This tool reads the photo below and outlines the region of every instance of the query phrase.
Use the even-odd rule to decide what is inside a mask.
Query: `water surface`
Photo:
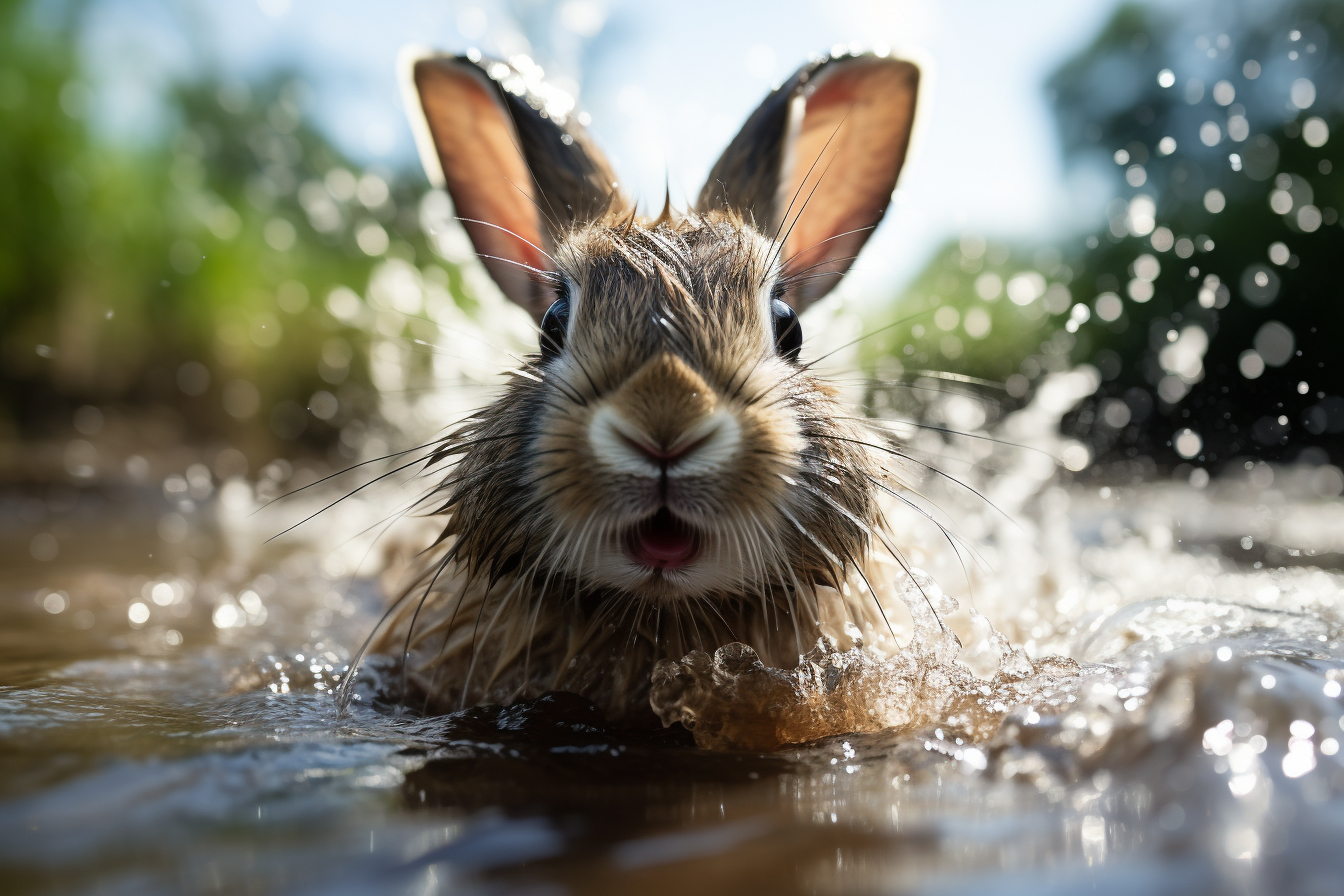
[[[334,549],[387,509],[363,504],[266,546],[277,520],[252,515],[252,487],[237,480],[185,507],[154,492],[75,490],[8,494],[0,614],[0,860],[7,892],[26,893],[846,892],[981,893],[1336,893],[1344,876],[1344,793],[1340,558],[1344,508],[1317,487],[1331,469],[1253,466],[1199,489],[1186,484],[1040,487],[1022,498],[1013,527],[962,520],[983,546],[983,567],[926,554],[930,576],[958,595],[962,655],[938,660],[968,676],[957,688],[994,699],[955,705],[930,696],[953,685],[923,670],[911,697],[928,705],[896,727],[833,736],[768,752],[698,748],[682,727],[621,730],[606,724],[585,701],[565,695],[427,720],[374,703],[374,684],[390,673],[375,664],[350,711],[338,719],[331,690],[381,609],[383,592],[366,547]],[[699,708],[748,689],[741,655],[700,658],[710,682]],[[34,533],[58,533],[56,559],[34,560]]]

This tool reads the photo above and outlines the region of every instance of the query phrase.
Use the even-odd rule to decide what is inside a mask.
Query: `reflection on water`
[[[706,892],[1336,892],[1344,864],[1335,845],[1344,831],[1340,538],[1344,509],[1316,487],[1333,469],[1254,466],[1214,482],[1065,488],[1002,469],[994,504],[1013,513],[1012,524],[988,511],[957,516],[979,556],[958,561],[938,534],[909,529],[909,548],[949,634],[922,627],[917,604],[893,626],[913,648],[879,661],[851,650],[857,631],[817,648],[799,672],[766,669],[735,648],[666,668],[664,716],[687,711],[703,744],[766,745],[855,730],[766,753],[697,749],[683,728],[613,729],[581,699],[558,695],[509,709],[485,708],[424,720],[376,705],[378,664],[361,681],[363,699],[338,720],[330,692],[382,607],[374,571],[394,561],[398,548],[372,552],[358,534],[397,508],[360,497],[279,541],[260,543],[283,525],[254,510],[251,485],[226,481],[189,518],[193,535],[168,544],[155,529],[166,510],[155,493],[76,498],[51,511],[43,527],[61,533],[59,562],[36,559],[31,525],[7,522],[0,675],[0,859],[9,891],[31,893],[684,892],[689,886]],[[286,512],[301,519],[331,496],[303,494]],[[194,534],[215,540],[215,551],[191,552]]]

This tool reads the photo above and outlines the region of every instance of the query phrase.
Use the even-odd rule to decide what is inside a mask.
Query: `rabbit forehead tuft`
[[[576,350],[613,359],[628,353],[638,360],[668,348],[712,368],[719,361],[739,362],[743,354],[759,354],[769,351],[768,296],[777,268],[773,243],[732,214],[715,213],[706,215],[693,214],[660,223],[620,222],[591,225],[572,232],[556,250],[560,266],[578,287],[570,339]]]

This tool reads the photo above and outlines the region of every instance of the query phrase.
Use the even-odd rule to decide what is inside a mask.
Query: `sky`
[[[309,112],[343,149],[364,164],[395,166],[411,162],[414,152],[396,77],[396,55],[408,43],[457,52],[473,45],[492,55],[531,52],[592,117],[591,132],[614,162],[625,188],[656,213],[666,181],[676,205],[690,202],[717,155],[758,102],[811,55],[837,45],[887,46],[922,65],[923,75],[917,133],[891,209],[844,285],[852,296],[889,296],[916,275],[939,244],[966,233],[1023,241],[1053,238],[1093,221],[1104,200],[1100,185],[1065,174],[1044,83],[1051,71],[1090,40],[1115,8],[1116,0],[778,0],[752,3],[706,0],[654,3],[627,0],[383,0],[377,3],[348,0],[110,0],[97,5],[84,41],[90,66],[109,99],[103,112],[105,126],[130,138],[156,128],[154,92],[170,79],[208,68],[241,80],[279,67],[297,70],[310,87]]]

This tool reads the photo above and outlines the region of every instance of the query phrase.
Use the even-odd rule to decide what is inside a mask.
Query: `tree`
[[[1344,247],[1338,211],[1340,142],[1329,137],[1340,128],[1344,80],[1344,6],[1316,1],[1277,5],[1242,2],[1180,8],[1123,6],[1093,43],[1061,68],[1051,81],[1065,151],[1072,165],[1108,164],[1117,187],[1105,230],[1090,237],[1078,264],[1092,315],[1079,331],[1093,334],[1079,360],[1093,359],[1108,377],[1101,394],[1070,421],[1103,452],[1213,463],[1248,454],[1289,460],[1307,446],[1340,460],[1338,432],[1344,431],[1344,380],[1331,343],[1344,320],[1333,263]]]
[[[868,363],[936,368],[1001,382],[1011,397],[1024,396],[1040,374],[1079,362],[1095,363],[1104,378],[1099,392],[1065,420],[1065,430],[1088,441],[1105,462],[1145,457],[1168,466],[1184,461],[1214,465],[1247,455],[1271,459],[1344,460],[1344,374],[1332,341],[1344,328],[1344,298],[1333,268],[1344,247],[1340,215],[1341,140],[1333,138],[1344,122],[1344,6],[1311,0],[1276,6],[1246,0],[1230,3],[1121,7],[1093,42],[1061,67],[1049,82],[1067,162],[1073,170],[1101,171],[1114,188],[1102,228],[1055,245],[1002,246],[971,236],[942,249],[901,302],[913,320],[872,341]]]
[[[343,426],[377,412],[366,362],[369,323],[378,318],[381,338],[397,337],[417,325],[406,309],[371,309],[360,296],[375,274],[393,264],[468,298],[458,268],[435,253],[421,221],[423,179],[418,171],[361,171],[306,121],[304,84],[280,71],[251,83],[234,83],[209,74],[175,86],[162,98],[173,126],[163,139],[130,147],[103,138],[89,122],[95,92],[81,74],[76,47],[85,7],[77,4],[38,16],[36,4],[5,2],[0,7],[0,219],[0,419],[27,437],[67,422],[77,405],[116,407],[133,417],[168,410],[181,440],[230,442],[264,458],[297,439],[314,449],[334,444]],[[428,365],[428,358],[406,355],[408,364]]]

